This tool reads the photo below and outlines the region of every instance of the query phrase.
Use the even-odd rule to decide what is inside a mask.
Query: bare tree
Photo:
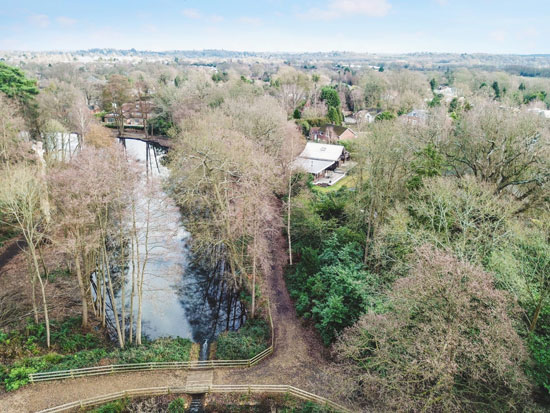
[[[46,343],[50,348],[50,332],[49,317],[45,286],[47,282],[43,277],[39,263],[39,250],[47,232],[47,222],[43,213],[42,205],[45,188],[45,184],[41,179],[41,174],[35,167],[21,163],[0,172],[0,203],[2,207],[4,223],[16,227],[22,233],[27,245],[25,251],[30,261],[31,275],[31,286],[33,298],[35,283],[39,283],[42,300],[42,304],[46,333]],[[37,319],[37,309],[34,302],[35,319]]]
[[[115,113],[116,122],[120,136],[124,133],[124,118],[123,105],[131,100],[130,93],[130,83],[127,77],[119,75],[112,75],[103,89],[102,96],[102,103],[105,110]]]
[[[475,103],[476,109],[465,113],[460,119],[448,141],[442,145],[444,150],[458,175],[471,173],[479,179],[496,185],[496,193],[508,192],[523,203],[518,212],[524,211],[543,201],[548,192],[548,184],[550,180],[550,132],[547,122],[542,118],[533,114],[518,112],[499,107],[493,103],[479,101]]]

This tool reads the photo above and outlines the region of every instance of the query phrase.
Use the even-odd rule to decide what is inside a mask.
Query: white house
[[[349,158],[349,153],[345,150],[344,146],[312,142],[308,142],[305,148],[298,158],[293,162],[293,168],[302,169],[314,176],[314,182],[319,182],[319,180],[327,181],[326,184],[331,185],[343,177],[346,173],[339,173],[334,171]],[[333,179],[323,179],[335,177]]]

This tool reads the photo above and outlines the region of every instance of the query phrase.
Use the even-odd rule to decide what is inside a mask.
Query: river
[[[160,188],[159,194],[152,203],[149,242],[151,254],[146,266],[143,299],[142,329],[144,335],[151,339],[169,336],[187,338],[200,344],[205,352],[208,344],[224,331],[238,329],[244,320],[244,311],[242,305],[235,294],[226,292],[224,277],[219,270],[207,269],[194,261],[190,245],[191,235],[183,227],[181,214],[174,201]],[[145,171],[140,178],[139,191],[145,191],[147,179],[152,176],[163,178],[167,177],[169,172],[162,162],[166,149],[158,145],[134,139],[119,139],[128,155],[138,159]],[[128,271],[132,270],[130,260]],[[136,217],[140,220],[139,212]]]

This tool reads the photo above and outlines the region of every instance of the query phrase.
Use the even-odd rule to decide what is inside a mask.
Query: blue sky
[[[300,52],[342,50],[379,53],[429,52],[550,53],[550,0],[542,0],[294,0],[157,0],[153,1],[133,0],[90,1],[0,0],[0,50],[70,50],[94,48],[108,48],[150,50],[199,49],[210,48],[232,50]]]

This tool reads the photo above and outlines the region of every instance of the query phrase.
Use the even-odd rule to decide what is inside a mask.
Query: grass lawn
[[[335,184],[331,186],[326,187],[322,187],[315,185],[311,188],[316,192],[321,193],[327,193],[336,191],[345,186],[349,188],[351,188],[355,186],[356,182],[356,177],[354,176],[347,175]]]

